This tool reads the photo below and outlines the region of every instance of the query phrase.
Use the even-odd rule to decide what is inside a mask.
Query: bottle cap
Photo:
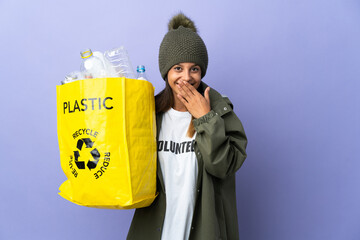
[[[137,68],[137,72],[145,72],[145,66],[143,65],[138,65]]]
[[[91,50],[92,49],[87,49],[85,50],[80,52],[81,56],[81,58],[85,59],[86,58],[87,58],[93,55],[93,54]]]

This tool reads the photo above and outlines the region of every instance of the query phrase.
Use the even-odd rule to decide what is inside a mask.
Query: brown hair
[[[155,96],[155,105],[156,113],[164,113],[174,106],[174,98],[172,90],[168,82],[167,77],[165,79],[166,87],[159,93]],[[187,132],[187,136],[191,138],[193,137],[195,133],[195,129],[192,121],[194,118],[193,116],[192,118]]]

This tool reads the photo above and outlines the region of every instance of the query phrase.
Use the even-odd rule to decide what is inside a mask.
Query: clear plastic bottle
[[[110,62],[118,77],[124,77],[133,79],[136,77],[135,76],[130,59],[126,50],[123,46],[109,50],[104,53],[105,58]]]
[[[74,81],[79,80],[84,78],[84,74],[83,73],[78,71],[73,71],[75,72],[72,72],[65,76],[65,78],[62,82],[61,80],[61,84],[64,84],[69,83]]]
[[[106,77],[118,77],[118,74],[116,74],[115,70],[112,65],[105,57],[103,53],[99,51],[93,51],[93,56],[98,57],[103,63],[105,67],[106,73]]]
[[[70,74],[69,74],[67,75],[66,75],[64,80],[62,81],[61,82],[62,85],[65,84],[72,82],[77,80],[75,77]]]
[[[106,69],[101,59],[93,55],[93,53],[90,48],[80,52],[81,56],[83,60],[81,64],[80,69],[83,73],[86,73],[91,75],[91,77],[87,76],[86,78],[99,78],[106,77]]]
[[[148,80],[145,73],[145,66],[143,65],[138,65],[137,68],[137,75],[136,79],[143,80]]]

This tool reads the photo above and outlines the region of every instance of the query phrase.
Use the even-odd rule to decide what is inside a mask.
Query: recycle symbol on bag
[[[85,163],[86,159],[87,161],[86,165],[89,170],[96,168],[100,158],[100,154],[98,150],[95,148],[93,148],[94,142],[89,138],[83,138],[78,140],[77,145],[77,149],[74,153],[75,163],[79,170],[80,169],[85,169]]]

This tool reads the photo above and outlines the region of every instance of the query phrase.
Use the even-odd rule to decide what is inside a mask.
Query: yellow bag
[[[156,197],[156,129],[155,116],[154,89],[151,83],[147,81],[122,78],[96,78],[77,81],[63,85],[57,87],[57,124],[61,166],[68,179],[59,188],[61,196],[68,200],[77,204],[90,207],[126,209],[149,206]]]

